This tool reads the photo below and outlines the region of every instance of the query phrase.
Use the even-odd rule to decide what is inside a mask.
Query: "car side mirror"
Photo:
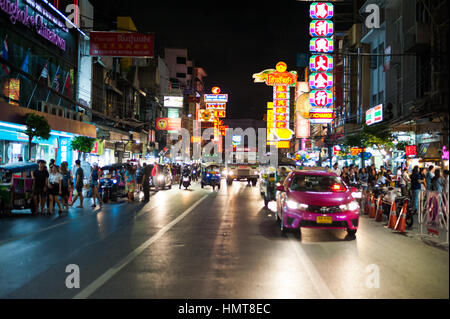
[[[279,186],[278,187],[277,185],[276,190],[280,192],[285,192],[285,187],[281,185]]]

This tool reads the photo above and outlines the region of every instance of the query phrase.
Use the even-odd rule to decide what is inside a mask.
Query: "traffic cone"
[[[382,222],[383,218],[383,206],[381,197],[379,197],[378,202],[376,216],[376,222]]]
[[[397,222],[396,206],[395,202],[393,202],[391,208],[389,221],[388,228],[393,229],[394,229]]]
[[[405,233],[406,227],[406,218],[407,214],[408,200],[405,200],[405,202],[403,206],[401,215],[396,224],[394,230],[399,232],[401,233]]]
[[[371,198],[370,209],[370,213],[369,217],[371,218],[375,218],[376,213],[375,198],[372,194]]]
[[[370,194],[366,194],[365,200],[364,213],[365,215],[369,215],[370,214],[370,210],[371,204]]]

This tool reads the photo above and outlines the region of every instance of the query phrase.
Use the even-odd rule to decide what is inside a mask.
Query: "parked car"
[[[286,179],[283,185],[277,187],[277,210],[276,217],[280,224],[281,231],[284,232],[288,229],[314,228],[325,229],[346,229],[349,235],[355,235],[359,226],[360,208],[352,193],[358,191],[345,185],[341,178],[332,173],[321,171],[308,170],[310,171],[295,171],[290,173]]]

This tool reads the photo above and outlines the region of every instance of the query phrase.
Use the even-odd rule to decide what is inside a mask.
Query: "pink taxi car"
[[[277,187],[277,221],[280,222],[282,233],[289,229],[313,228],[324,229],[346,229],[349,235],[354,236],[358,229],[360,213],[360,208],[358,203],[355,199],[352,194],[359,191],[356,189],[350,188],[338,177],[334,173],[330,173],[322,171],[296,171],[289,174],[283,185]]]

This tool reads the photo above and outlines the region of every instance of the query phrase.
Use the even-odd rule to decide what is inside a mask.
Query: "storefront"
[[[70,164],[73,158],[73,152],[70,145],[72,140],[75,136],[74,134],[54,131],[52,129],[49,140],[44,140],[40,138],[35,138],[32,140],[31,159],[33,161],[44,159],[48,164],[51,159],[55,159],[58,166],[63,162],[66,161]],[[26,130],[26,126],[12,123],[0,122],[0,154],[3,163],[13,163],[22,161],[28,157],[28,136],[23,132]]]

